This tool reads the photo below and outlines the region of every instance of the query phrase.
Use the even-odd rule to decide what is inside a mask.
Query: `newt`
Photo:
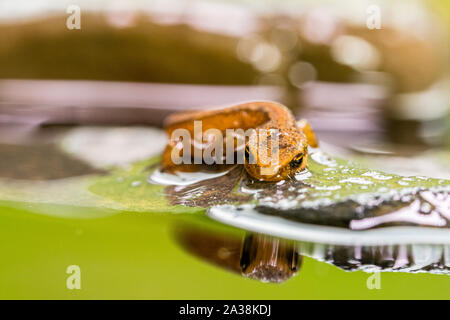
[[[317,147],[318,143],[310,124],[305,120],[296,121],[294,116],[288,108],[276,102],[264,101],[257,101],[239,104],[224,108],[204,111],[194,111],[178,113],[169,116],[165,121],[165,130],[170,138],[176,129],[185,129],[192,138],[195,134],[195,121],[201,121],[201,130],[202,134],[213,128],[225,135],[227,129],[241,129],[245,131],[249,129],[264,130],[269,133],[261,139],[246,139],[244,144],[244,166],[247,173],[253,178],[260,181],[279,181],[290,178],[296,173],[305,169],[307,165],[308,151],[308,146]],[[171,138],[163,154],[162,161],[162,171],[193,171],[199,164],[175,164],[173,160],[174,148],[179,148],[180,141]],[[260,148],[271,148],[272,134],[276,134],[278,143],[278,157],[276,165],[267,160],[273,153],[265,151],[261,156]],[[196,143],[195,138],[191,142],[191,151],[197,148],[204,149],[211,144]],[[240,149],[238,144],[233,147],[233,153],[237,153]]]

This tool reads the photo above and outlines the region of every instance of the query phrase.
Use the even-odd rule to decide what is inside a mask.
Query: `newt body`
[[[244,165],[248,174],[257,180],[268,181],[281,181],[306,168],[307,162],[307,146],[317,147],[317,143],[314,133],[308,123],[304,120],[297,122],[289,109],[279,103],[263,101],[245,103],[222,109],[204,111],[180,113],[169,116],[165,123],[165,129],[170,138],[176,129],[183,129],[188,131],[191,137],[195,136],[195,126],[194,121],[201,121],[202,125],[201,132],[206,134],[211,128],[225,135],[227,129],[239,129],[246,130],[250,129],[263,130],[269,134],[255,139],[249,139],[242,144],[245,148],[243,153],[245,158]],[[173,152],[179,143],[179,141],[171,139],[166,148],[163,155],[162,166],[164,171],[190,171],[195,170],[195,164],[188,164],[176,165],[173,160]],[[278,148],[277,152],[278,156],[275,166],[271,160],[273,150],[262,153],[258,150],[272,148],[272,137],[276,133],[277,135]],[[192,155],[195,148],[206,148],[208,145],[195,146],[194,138],[192,144]],[[232,153],[237,153],[241,149],[238,143],[233,149]]]

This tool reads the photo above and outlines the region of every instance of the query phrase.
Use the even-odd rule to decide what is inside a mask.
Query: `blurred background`
[[[171,112],[193,108],[205,108],[254,99],[268,99],[283,102],[300,117],[308,118],[328,151],[349,157],[375,168],[402,174],[422,174],[442,178],[450,178],[449,169],[449,61],[450,3],[445,0],[417,1],[366,1],[362,0],[330,1],[170,0],[52,1],[0,0],[0,142],[34,139],[45,129],[53,134],[63,127],[77,125],[144,125],[161,126],[163,118]]]

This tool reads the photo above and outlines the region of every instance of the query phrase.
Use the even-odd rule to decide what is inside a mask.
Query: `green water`
[[[344,299],[385,299],[396,298],[429,299],[450,299],[450,276],[429,274],[381,273],[379,289],[368,289],[367,280],[372,275],[362,272],[347,272],[334,266],[305,257],[298,274],[282,284],[269,284],[246,278],[202,259],[185,250],[176,239],[178,231],[188,225],[243,240],[245,231],[225,226],[206,217],[204,209],[169,205],[161,187],[145,183],[150,173],[148,167],[153,161],[139,162],[127,168],[103,173],[93,174],[79,163],[57,150],[39,147],[37,151],[1,148],[0,172],[2,177],[0,185],[0,299]],[[65,272],[70,265],[79,265],[81,272],[81,289],[68,290],[66,282],[71,275]],[[313,174],[316,167],[311,161],[310,169]],[[420,181],[425,185],[435,180]],[[356,172],[345,173],[355,176]],[[133,185],[137,180],[141,184]]]
[[[174,239],[175,226],[184,221],[213,230],[220,230],[235,235],[245,235],[242,231],[226,227],[210,221],[203,215],[182,215],[116,212],[107,212],[90,209],[84,210],[85,218],[71,219],[32,213],[33,207],[26,211],[6,206],[0,208],[0,251],[2,255],[0,270],[0,299],[199,299],[339,299],[343,298],[358,299],[388,299],[392,298],[433,299],[450,299],[450,277],[445,275],[390,273],[381,273],[381,288],[369,290],[366,283],[370,274],[362,272],[346,272],[336,267],[304,257],[302,268],[296,276],[281,284],[268,284],[245,278],[205,262],[183,250]],[[70,265],[78,265],[81,270],[81,289],[68,290],[66,286],[66,268]],[[62,213],[71,207],[62,206],[57,209]]]

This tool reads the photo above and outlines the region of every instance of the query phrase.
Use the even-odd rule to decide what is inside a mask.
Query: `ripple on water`
[[[306,180],[312,176],[311,171],[310,173],[308,169],[306,169],[302,171],[296,174],[295,173],[295,178],[297,181],[301,181]]]
[[[375,171],[369,171],[361,175],[364,176],[371,177],[377,180],[389,180],[393,178],[392,176],[387,176]]]
[[[137,187],[142,184],[142,181],[133,181],[131,184],[132,187]]]
[[[167,173],[157,169],[148,177],[148,182],[155,184],[172,186],[179,185],[177,186],[185,185],[189,185],[194,184],[199,182],[216,178],[226,175],[230,170],[227,170],[219,172],[189,172],[183,172]]]
[[[335,186],[316,186],[315,189],[318,190],[324,190],[333,191],[341,189],[342,187],[338,185],[333,185]]]
[[[342,183],[352,183],[365,185],[369,185],[373,184],[373,182],[369,180],[364,179],[364,178],[355,177],[351,177],[349,178],[340,180],[339,182]]]
[[[335,167],[337,166],[337,162],[329,156],[321,151],[320,150],[316,150],[311,153],[310,156],[313,160],[322,165],[330,167]]]

